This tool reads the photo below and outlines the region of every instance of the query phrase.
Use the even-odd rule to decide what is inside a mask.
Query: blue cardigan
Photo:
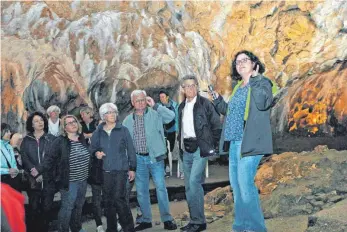
[[[12,147],[9,143],[8,141],[1,140],[1,147],[0,145],[1,151],[1,171],[1,175],[8,174],[9,174],[9,168],[13,168],[17,169],[17,166],[14,151]],[[8,161],[10,163],[11,167],[8,167],[8,166],[7,161]],[[6,158],[7,160],[6,162]]]

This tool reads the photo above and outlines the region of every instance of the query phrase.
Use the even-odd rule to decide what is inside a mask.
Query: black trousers
[[[97,227],[101,225],[102,225],[102,219],[101,221],[102,215],[102,210],[101,206],[102,202],[102,185],[91,184],[92,191],[92,195],[93,213],[96,224]]]
[[[14,178],[13,178],[8,174],[3,174],[5,175],[1,175],[1,182],[7,184],[19,192],[21,192],[21,182],[20,177],[21,179],[21,174],[19,174]]]
[[[110,172],[104,172],[104,177],[103,190],[105,205],[106,214],[107,222],[107,232],[117,232],[117,215],[118,213],[119,222],[122,227],[124,232],[131,232],[135,231],[133,219],[127,198],[127,181],[128,175],[127,171],[112,171]]]
[[[29,209],[27,217],[27,232],[47,232],[49,229],[49,224],[52,219],[52,208],[54,197],[55,192],[55,188],[54,184],[50,184],[44,183],[44,187],[41,191],[40,189],[34,190],[32,189],[27,191],[28,196],[29,200]]]

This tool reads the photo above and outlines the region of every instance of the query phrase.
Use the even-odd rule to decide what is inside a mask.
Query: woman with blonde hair
[[[69,228],[74,232],[84,231],[82,228],[81,218],[82,212],[82,208],[84,204],[87,187],[87,179],[89,175],[90,158],[90,154],[87,147],[85,139],[82,132],[82,128],[76,117],[72,115],[67,115],[62,118],[60,128],[60,136],[54,141],[42,167],[38,172],[49,172],[57,163],[58,167],[58,173],[56,179],[61,195],[61,207],[58,216],[58,232],[69,232]]]

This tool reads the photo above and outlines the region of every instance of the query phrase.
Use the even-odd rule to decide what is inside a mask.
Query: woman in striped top
[[[87,147],[85,138],[83,137],[82,128],[76,117],[72,115],[68,115],[64,117],[63,116],[60,128],[61,135],[55,140],[49,153],[43,165],[42,172],[49,171],[57,162],[58,166],[58,183],[61,195],[61,207],[58,216],[58,232],[69,232],[69,226],[72,232],[76,232],[83,231],[81,221],[82,208],[84,204],[87,186],[87,179],[89,175],[90,158],[90,154]]]

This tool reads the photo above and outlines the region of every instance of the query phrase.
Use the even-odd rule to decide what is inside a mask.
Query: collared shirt
[[[134,132],[133,139],[134,137],[134,142],[136,153],[148,153],[147,148],[146,138],[145,134],[144,115],[138,115],[134,114]]]
[[[194,124],[193,109],[197,99],[197,96],[195,96],[192,101],[189,102],[186,100],[185,106],[183,110],[182,124],[183,132],[182,130],[183,136],[183,138],[188,138],[192,137],[195,138],[196,136],[194,126]]]

